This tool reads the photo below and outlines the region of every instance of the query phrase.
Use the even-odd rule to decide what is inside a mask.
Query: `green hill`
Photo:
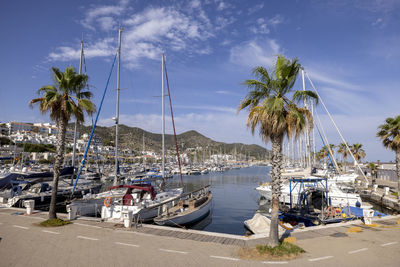
[[[193,130],[176,135],[180,151],[184,151],[189,148],[196,148],[201,147],[204,152],[211,154],[218,153],[235,154],[235,153],[262,159],[270,158],[272,152],[258,145],[248,145],[241,143],[235,143],[229,144],[215,141]],[[136,150],[142,150],[143,144],[143,137],[146,149],[146,150],[161,151],[162,141],[162,136],[163,135],[149,132],[137,127],[131,127],[124,125],[119,125],[119,143],[121,148],[128,148]],[[95,130],[95,136],[99,137],[103,140],[103,145],[114,145],[115,135],[115,126],[107,127],[101,126],[97,126]],[[165,139],[166,150],[175,150],[174,136],[166,133]],[[91,126],[80,126],[79,130],[81,134],[85,133],[90,134],[91,130]],[[73,128],[71,123],[70,128]]]

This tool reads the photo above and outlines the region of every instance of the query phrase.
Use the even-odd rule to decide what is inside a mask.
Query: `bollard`
[[[376,184],[374,184],[373,187],[373,192],[377,192],[378,185]]]
[[[67,205],[66,207],[68,214],[68,220],[73,220],[77,218],[77,215],[78,207],[74,205]]]
[[[374,213],[374,211],[370,209],[363,209],[363,211],[364,223],[368,225],[372,224],[372,220]]]
[[[24,200],[24,205],[26,208],[26,213],[29,215],[31,215],[33,212],[35,204],[35,201],[33,200],[26,200],[25,202]]]
[[[132,211],[127,210],[123,210],[122,213],[122,215],[124,223],[125,228],[131,228],[132,224]]]
[[[390,188],[388,187],[384,187],[384,196],[387,196],[389,193]]]

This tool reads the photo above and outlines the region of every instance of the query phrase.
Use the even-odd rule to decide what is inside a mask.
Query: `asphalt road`
[[[323,234],[309,239],[306,235],[295,242],[308,252],[300,258],[295,260],[278,262],[272,261],[251,261],[239,259],[236,254],[238,247],[206,242],[201,242],[183,239],[103,228],[100,223],[87,223],[80,221],[71,225],[55,228],[45,228],[34,225],[43,218],[29,216],[17,216],[0,209],[0,266],[263,266],[267,265],[310,266],[400,266],[399,260],[400,246],[400,225],[382,225],[381,227],[367,228],[357,233],[351,233],[345,230],[338,234]]]

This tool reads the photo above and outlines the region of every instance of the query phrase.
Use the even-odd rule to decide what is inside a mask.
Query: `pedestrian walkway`
[[[198,231],[199,235],[193,235],[192,230],[174,229],[161,229],[164,227],[145,225],[141,228],[124,229],[121,225],[101,222],[94,220],[76,220],[71,225],[55,228],[46,228],[38,227],[37,223],[44,219],[47,214],[38,212],[30,216],[24,215],[21,209],[0,209],[0,258],[1,266],[66,266],[130,266],[263,266],[267,265],[320,266],[398,266],[397,256],[400,251],[400,216],[391,216],[375,220],[371,226],[364,225],[359,221],[348,223],[300,229],[291,233],[292,239],[296,239],[295,243],[307,251],[298,259],[288,261],[254,261],[240,259],[237,255],[237,251],[242,244],[235,242],[216,242],[216,238],[209,238],[215,234]],[[266,244],[267,238],[254,239],[260,244]],[[237,240],[248,239],[239,235]],[[222,235],[226,240],[230,240],[227,236]]]

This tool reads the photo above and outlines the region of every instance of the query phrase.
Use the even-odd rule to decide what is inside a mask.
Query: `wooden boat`
[[[154,222],[159,225],[174,226],[187,226],[192,225],[200,221],[209,215],[212,207],[212,194],[209,190],[209,185],[199,190],[193,192],[185,195],[189,197],[180,199],[177,204],[170,208],[168,208],[158,216],[154,218]]]

